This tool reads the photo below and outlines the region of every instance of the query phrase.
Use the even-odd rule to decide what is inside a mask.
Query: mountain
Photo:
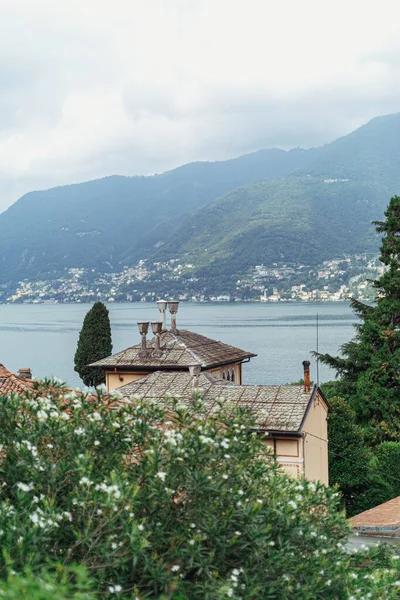
[[[354,181],[368,181],[374,184],[379,184],[385,187],[393,193],[400,191],[400,113],[378,117],[373,119],[353,132],[332,142],[321,148],[312,164],[300,171],[316,176],[335,178],[348,178]]]
[[[224,277],[228,274],[239,273],[255,264],[277,262],[299,262],[310,264],[344,254],[377,249],[379,240],[370,221],[380,219],[391,196],[400,192],[400,114],[374,119],[357,130],[315,151],[312,162],[283,178],[246,185],[231,191],[203,208],[186,221],[184,225],[159,253],[159,257],[176,256],[187,262],[196,262],[198,276]]]
[[[83,267],[105,270],[117,270],[147,258],[154,260],[177,258],[195,263],[198,277],[233,277],[253,264],[285,261],[312,264],[326,258],[377,248],[378,240],[370,221],[381,217],[391,195],[400,191],[400,113],[374,119],[350,134],[320,148],[285,151],[277,149],[264,150],[227,161],[192,163],[160,175],[148,177],[113,177],[26,194],[0,216],[0,284],[25,278],[51,277],[68,267]]]
[[[192,163],[163,174],[147,177],[128,177],[114,176],[85,183],[66,186],[26,194],[0,216],[0,283],[28,278],[32,279],[54,275],[66,267],[83,267],[109,270],[136,263],[140,259],[147,257],[174,234],[187,217],[229,190],[246,183],[283,176],[312,162],[316,151],[296,149],[287,152],[279,149],[269,149],[226,161]]]

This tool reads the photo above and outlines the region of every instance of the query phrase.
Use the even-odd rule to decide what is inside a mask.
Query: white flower
[[[171,567],[171,571],[176,572],[180,570],[180,566],[178,565],[174,565]]]
[[[48,419],[48,415],[44,410],[40,410],[37,412],[37,416],[40,421],[44,421]]]
[[[100,441],[96,440],[94,442],[94,446],[99,446],[100,445]]]
[[[240,489],[239,491],[238,489],[238,494],[240,495],[244,495],[244,491]]]
[[[27,484],[19,482],[18,484],[17,482],[17,488],[18,488],[22,491],[27,492],[31,491],[33,488],[33,484]]]
[[[118,585],[109,586],[109,592],[113,594],[114,593],[120,593],[118,592],[122,591],[122,586]]]
[[[105,384],[104,383],[99,385],[98,385],[96,389],[100,392],[106,392],[107,390],[107,388]]]
[[[102,419],[102,418],[99,412],[95,411],[91,416],[92,416],[92,420],[95,421],[101,421]]]
[[[188,544],[193,546],[195,544],[195,540],[193,539],[192,539],[188,542],[190,543]]]
[[[264,502],[260,499],[258,499],[255,501],[259,504],[262,504]]]
[[[91,481],[86,477],[82,477],[79,482],[82,486],[83,485],[87,484],[86,485],[90,486],[94,483]]]
[[[228,475],[227,474],[223,474],[222,477],[225,481],[226,480],[228,479]]]
[[[139,531],[143,531],[144,529],[144,527],[141,523],[139,526],[138,524],[138,529]]]
[[[112,549],[116,549],[118,546],[114,541],[111,545]]]
[[[50,443],[46,445],[48,446],[47,447],[51,449],[54,448],[54,445]]]
[[[163,481],[165,481],[166,475],[166,473],[161,471],[157,473],[157,477]]]
[[[296,501],[295,503],[293,500],[290,500],[288,503],[288,505],[292,507],[294,509],[298,508],[297,507]]]
[[[77,435],[82,435],[86,432],[85,431],[82,427],[80,427],[76,429],[75,428],[74,433]]]

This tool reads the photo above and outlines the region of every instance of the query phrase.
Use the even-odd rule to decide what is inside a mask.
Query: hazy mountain
[[[374,119],[354,132],[320,148],[309,150],[295,149],[288,152],[276,149],[264,150],[232,160],[189,164],[163,174],[150,177],[114,177],[27,194],[0,216],[0,283],[23,278],[36,278],[57,272],[66,267],[83,267],[118,270],[124,265],[134,264],[141,258],[161,258],[182,257],[195,263],[203,274],[210,277],[230,276],[256,263],[286,261],[318,262],[322,259],[377,247],[377,238],[370,221],[381,217],[391,195],[400,191],[400,114]]]
[[[26,194],[0,216],[0,283],[23,278],[36,278],[68,267],[119,268],[123,265],[132,264],[154,252],[158,245],[169,239],[186,218],[222,194],[245,183],[282,176],[310,163],[317,151],[296,149],[288,152],[273,148],[226,161],[192,163],[163,174],[149,177],[126,177],[114,176],[85,183],[60,187]]]
[[[230,192],[206,206],[189,219],[173,239],[159,252],[160,256],[180,256],[201,266],[199,273],[217,277],[238,272],[254,264],[284,261],[299,261],[308,264],[332,257],[365,250],[377,250],[378,239],[371,221],[381,218],[390,197],[400,191],[400,114],[374,119],[357,130],[315,151],[312,163],[283,178],[242,186]]]

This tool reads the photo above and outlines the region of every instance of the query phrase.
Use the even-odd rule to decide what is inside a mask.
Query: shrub
[[[95,596],[90,590],[91,586],[82,568],[76,568],[67,570],[59,567],[51,572],[48,570],[42,570],[39,575],[34,576],[28,568],[21,574],[13,574],[11,569],[6,579],[0,582],[0,597],[9,600],[95,600]]]
[[[334,599],[375,597],[396,598],[394,557],[384,567],[363,555],[349,556],[344,547],[348,530],[343,515],[338,511],[339,493],[316,483],[291,479],[279,470],[265,447],[262,435],[249,433],[254,425],[250,414],[220,401],[210,408],[195,397],[188,407],[176,399],[168,399],[157,405],[134,398],[122,404],[119,393],[107,398],[101,389],[91,396],[66,390],[57,382],[46,382],[35,391],[39,396],[0,398],[1,446],[0,531],[3,553],[0,557],[0,577],[6,580],[11,570],[22,578],[27,564],[35,577],[49,564],[63,569],[77,563],[86,569],[101,597],[152,599],[220,599],[225,598]]]

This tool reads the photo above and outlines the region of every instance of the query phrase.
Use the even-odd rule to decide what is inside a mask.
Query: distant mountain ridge
[[[103,269],[117,268],[134,263],[152,254],[158,246],[170,238],[187,217],[222,194],[245,183],[281,176],[309,163],[314,152],[297,149],[287,152],[278,149],[264,150],[228,161],[188,164],[163,174],[147,177],[130,177],[114,176],[79,184],[74,184],[26,194],[0,216],[0,283],[25,278],[37,278],[54,274],[67,267],[81,267]]]
[[[400,191],[400,114],[375,118],[354,132],[320,148],[285,151],[277,149],[263,150],[227,161],[191,163],[160,175],[148,177],[124,177],[118,176],[26,194],[0,216],[0,283],[53,276],[67,267],[82,267],[100,270],[121,270],[124,265],[133,265],[140,259],[168,260],[173,257],[193,261],[200,276],[209,277],[231,276],[257,263],[301,260],[308,264],[330,257],[377,247],[377,237],[369,221],[380,218],[391,195]]]

